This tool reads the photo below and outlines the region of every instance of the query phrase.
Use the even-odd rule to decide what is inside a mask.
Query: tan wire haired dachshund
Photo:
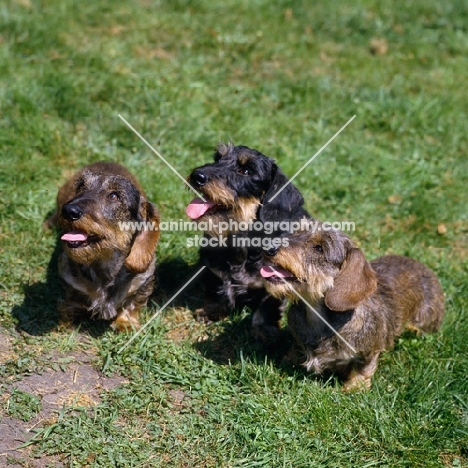
[[[316,230],[297,232],[289,237],[289,246],[270,249],[265,257],[265,265],[260,269],[268,290],[274,297],[291,299],[292,305],[288,313],[288,324],[299,350],[304,357],[303,366],[320,374],[325,370],[331,370],[344,379],[344,391],[371,387],[371,378],[375,372],[380,353],[393,347],[394,341],[402,332],[405,326],[424,332],[434,332],[438,330],[444,314],[444,295],[437,277],[428,267],[413,259],[404,256],[390,255],[368,262],[362,253],[343,232],[335,230],[323,230],[323,225],[319,224]]]
[[[139,328],[139,310],[146,305],[148,298],[154,289],[155,251],[159,237],[159,214],[155,205],[148,201],[136,178],[125,167],[113,162],[97,162],[81,169],[59,189],[57,197],[57,210],[48,221],[48,225],[57,224],[63,232],[61,238],[63,250],[59,258],[59,277],[63,282],[66,293],[65,299],[59,306],[60,318],[64,321],[75,321],[84,315],[112,321],[111,326],[117,331]],[[141,223],[147,223],[143,229]]]

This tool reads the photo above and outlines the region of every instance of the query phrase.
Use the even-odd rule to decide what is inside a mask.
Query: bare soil
[[[104,377],[97,368],[99,361],[96,356],[87,352],[77,351],[65,355],[57,352],[44,357],[51,362],[51,368],[39,373],[33,373],[11,383],[5,382],[6,391],[0,397],[0,466],[7,466],[11,468],[29,467],[40,468],[64,466],[58,456],[44,456],[35,459],[29,446],[24,446],[34,435],[34,430],[54,423],[61,408],[70,406],[91,407],[100,403],[102,394],[125,382],[122,377]],[[12,417],[8,410],[8,404],[11,394],[15,389],[36,396],[41,403],[41,410],[32,418],[25,421],[19,418]],[[6,331],[0,327],[0,366],[5,364],[9,359],[16,358],[12,343],[12,339]],[[52,366],[53,362],[61,365]]]

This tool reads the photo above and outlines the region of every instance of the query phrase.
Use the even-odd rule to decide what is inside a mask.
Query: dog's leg
[[[119,332],[128,332],[133,330],[138,331],[140,328],[139,315],[139,311],[135,308],[132,309],[124,309],[119,312],[115,320],[111,323],[111,327],[114,331]]]
[[[406,330],[415,334],[418,336],[422,335],[423,333],[423,331],[418,327],[410,323],[409,322],[406,326]]]
[[[217,276],[209,270],[205,273],[203,278],[205,286],[205,294],[203,306],[195,311],[195,316],[198,321],[203,323],[208,324],[221,320],[229,316],[231,309],[225,297],[220,294],[220,289],[222,288],[223,284],[222,280]]]
[[[155,278],[150,269],[151,273],[146,280],[133,295],[127,299],[119,310],[117,316],[110,325],[112,329],[118,332],[125,332],[140,329],[140,322],[139,318],[141,309],[147,305],[148,299],[154,288]]]
[[[69,327],[75,325],[84,319],[91,317],[88,308],[89,302],[86,296],[64,284],[66,291],[66,295],[64,300],[59,300],[58,305],[58,311],[59,321],[62,326]]]
[[[252,332],[255,339],[261,342],[267,342],[277,337],[279,333],[279,322],[286,305],[285,301],[282,301],[271,296],[267,295],[263,300],[255,312],[252,319]]]
[[[204,306],[195,310],[195,316],[198,321],[207,325],[208,325],[214,322],[219,321],[229,316],[231,310],[219,301],[221,300],[218,298],[218,303],[211,301],[213,300],[205,299]]]
[[[371,379],[375,372],[377,368],[377,363],[380,352],[369,357],[364,364],[357,367],[353,367],[345,379],[342,391],[347,392],[359,391],[364,390],[369,390],[372,384]]]

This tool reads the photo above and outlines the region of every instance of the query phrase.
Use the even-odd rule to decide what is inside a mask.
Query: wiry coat
[[[59,258],[59,274],[66,291],[66,297],[59,307],[62,320],[73,321],[87,315],[106,320],[112,320],[112,327],[119,331],[139,327],[138,312],[146,304],[154,286],[155,250],[159,237],[159,214],[155,206],[147,200],[136,179],[123,167],[115,163],[99,162],[83,168],[60,188],[57,198],[57,213],[53,215],[52,221],[56,221],[63,233],[62,238],[63,251]],[[148,222],[145,227],[130,224]]]
[[[303,206],[304,200],[297,188],[289,183],[276,198],[270,201],[275,194],[287,184],[288,180],[274,160],[253,149],[243,146],[220,144],[215,154],[213,163],[206,164],[193,170],[189,178],[191,185],[202,194],[212,207],[196,219],[207,223],[210,219],[214,225],[224,222],[234,221],[238,223],[257,221],[261,223],[298,220],[304,218],[310,218]],[[196,311],[201,319],[207,321],[217,320],[226,316],[233,310],[248,306],[255,311],[253,319],[253,330],[256,337],[263,340],[275,335],[278,329],[278,323],[283,307],[283,301],[271,297],[266,291],[259,273],[264,245],[268,245],[268,241],[280,235],[282,230],[278,227],[273,233],[256,230],[220,230],[204,231],[207,238],[222,238],[226,245],[215,247],[206,246],[200,249],[200,263],[208,267],[208,271],[205,277],[206,292],[204,308]],[[248,238],[247,247],[239,242],[239,238]],[[264,244],[254,246],[253,239]]]
[[[430,269],[414,259],[395,255],[384,256],[368,263],[360,249],[355,248],[350,239],[340,231],[298,232],[289,238],[289,246],[270,253],[267,259],[267,267],[262,269],[269,292],[279,298],[288,297],[293,303],[288,313],[288,324],[304,359],[303,364],[309,370],[320,373],[327,369],[334,371],[345,379],[345,389],[353,389],[361,386],[370,387],[380,353],[393,347],[395,340],[407,325],[423,332],[433,332],[439,329],[444,313],[444,295],[438,279]]]

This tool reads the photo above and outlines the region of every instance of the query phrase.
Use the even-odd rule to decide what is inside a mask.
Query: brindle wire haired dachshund
[[[212,222],[214,229],[205,231],[205,237],[210,238],[220,237],[226,242],[226,246],[206,246],[200,248],[200,263],[208,267],[205,277],[205,300],[203,308],[196,310],[199,319],[208,323],[225,317],[233,310],[247,306],[255,311],[253,318],[253,335],[263,342],[274,337],[279,332],[278,324],[283,308],[283,301],[272,297],[265,289],[259,271],[262,260],[263,247],[237,243],[239,238],[246,240],[269,240],[279,234],[278,228],[276,232],[240,231],[231,223],[227,229],[218,228],[221,224],[233,221],[238,225],[255,221],[266,223],[297,220],[310,217],[303,207],[304,200],[298,189],[292,184],[287,185],[273,201],[269,200],[289,181],[274,160],[251,148],[221,143],[216,150],[213,163],[209,163],[194,169],[188,179],[192,187],[201,193],[205,199],[195,198],[188,206],[186,212],[189,218],[198,222]]]
[[[344,391],[371,387],[371,378],[376,371],[378,357],[382,351],[390,349],[406,325],[422,332],[434,332],[439,329],[444,313],[444,295],[440,284],[434,273],[424,265],[411,258],[395,255],[384,256],[368,262],[362,253],[343,232],[335,230],[323,230],[323,225],[318,223],[317,230],[298,232],[289,237],[289,247],[271,248],[265,258],[265,265],[261,270],[268,291],[276,298],[288,298],[292,303],[288,315],[288,323],[306,368],[317,373],[327,370],[335,372],[344,379]]]
[[[48,221],[49,225],[56,223],[63,232],[62,239],[63,251],[59,257],[59,277],[63,282],[66,293],[65,299],[59,306],[61,321],[72,322],[86,316],[112,321],[111,327],[118,331],[140,328],[139,310],[145,306],[154,286],[155,250],[159,237],[159,214],[155,205],[148,201],[134,176],[124,166],[111,162],[97,162],[81,169],[59,189],[57,197],[57,210]]]

